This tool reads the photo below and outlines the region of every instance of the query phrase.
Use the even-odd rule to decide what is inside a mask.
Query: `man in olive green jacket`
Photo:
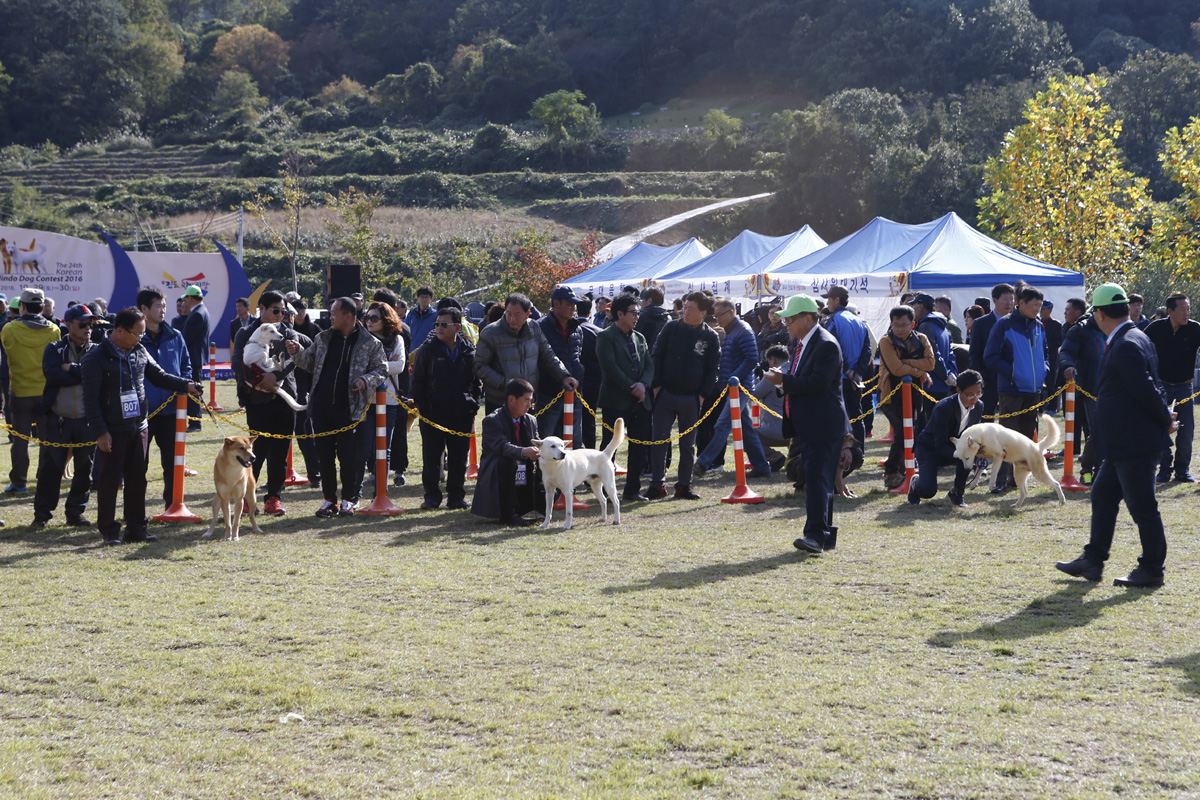
[[[654,376],[654,368],[646,339],[634,330],[639,314],[637,299],[631,295],[622,295],[614,300],[610,308],[612,324],[596,336],[596,355],[601,371],[599,402],[605,427],[601,448],[606,447],[611,437],[610,429],[617,418],[624,418],[626,435],[629,439],[627,472],[623,498],[625,502],[648,499],[640,492],[641,475],[649,463],[650,446],[635,443],[633,439],[650,440],[652,395],[649,389]]]

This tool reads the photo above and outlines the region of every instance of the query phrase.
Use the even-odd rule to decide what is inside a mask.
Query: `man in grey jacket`
[[[475,374],[483,384],[485,395],[485,410],[487,414],[505,404],[506,387],[511,379],[522,379],[537,387],[540,382],[540,374],[544,373],[570,390],[577,390],[578,382],[556,356],[539,328],[528,323],[533,305],[524,294],[513,294],[506,297],[504,317],[480,330],[474,364]],[[549,403],[554,397],[537,397],[538,403]]]

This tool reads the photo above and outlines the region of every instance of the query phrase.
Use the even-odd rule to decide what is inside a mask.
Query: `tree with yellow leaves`
[[[1200,279],[1200,117],[1195,117],[1181,130],[1175,126],[1168,130],[1159,158],[1165,175],[1183,188],[1181,195],[1165,205],[1154,226],[1153,246],[1156,256],[1168,269],[1173,279],[1195,282]]]
[[[1044,261],[1083,273],[1089,286],[1108,280],[1123,280],[1136,272],[1144,258],[1154,205],[1147,192],[1147,181],[1130,172],[1116,143],[1122,128],[1100,96],[1105,80],[1097,76],[1051,79],[1048,88],[1027,103],[1026,122],[1008,134],[1000,155],[989,160],[984,172],[988,195],[979,201],[981,228],[1011,246]]]

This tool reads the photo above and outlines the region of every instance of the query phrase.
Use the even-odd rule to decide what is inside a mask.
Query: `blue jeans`
[[[1175,410],[1179,424],[1179,429],[1175,437],[1174,474],[1180,476],[1190,473],[1190,464],[1192,453],[1192,442],[1194,430],[1194,410],[1192,401],[1176,403]],[[1193,384],[1190,382],[1185,384],[1164,386],[1167,402],[1180,401],[1193,394]],[[1160,473],[1172,473],[1172,453],[1169,446],[1163,453],[1159,465]]]
[[[1109,557],[1120,501],[1124,499],[1128,512],[1137,526],[1142,548],[1139,564],[1152,573],[1162,575],[1167,547],[1164,530],[1155,495],[1155,468],[1159,455],[1153,453],[1140,457],[1104,460],[1091,487],[1090,496],[1092,510],[1090,540],[1084,550],[1086,557],[1097,563],[1104,563]]]
[[[741,425],[744,452],[752,468],[770,472],[770,464],[760,439],[751,422],[751,404],[746,391],[740,392]],[[730,404],[726,402],[714,427],[712,439],[696,461],[706,469],[711,468],[724,451],[732,429]]]

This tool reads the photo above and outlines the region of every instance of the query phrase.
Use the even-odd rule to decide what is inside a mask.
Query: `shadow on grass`
[[[1183,673],[1184,681],[1180,686],[1181,690],[1190,694],[1200,696],[1200,652],[1189,655],[1165,660],[1154,666],[1179,669]]]
[[[24,543],[35,549],[0,559],[0,567],[12,566],[21,562],[48,555],[54,555],[66,552],[84,553],[101,543],[94,528],[54,528],[38,529],[28,525],[4,528],[0,534],[0,541]]]
[[[927,643],[936,647],[950,647],[961,642],[970,640],[989,641],[1021,639],[1088,625],[1102,614],[1106,609],[1137,600],[1146,594],[1147,590],[1128,591],[1111,595],[1101,600],[1085,601],[1086,595],[1100,584],[1087,581],[1062,582],[1062,588],[1047,596],[1033,600],[1025,608],[998,622],[982,625],[971,631],[963,632],[943,631],[931,636]]]
[[[812,558],[809,554],[793,550],[769,557],[734,563],[722,563],[706,565],[685,571],[671,572],[663,572],[650,579],[627,585],[606,587],[601,590],[601,594],[610,596],[654,589],[686,589],[701,585],[715,583],[732,578],[758,574],[784,566],[797,564]]]

